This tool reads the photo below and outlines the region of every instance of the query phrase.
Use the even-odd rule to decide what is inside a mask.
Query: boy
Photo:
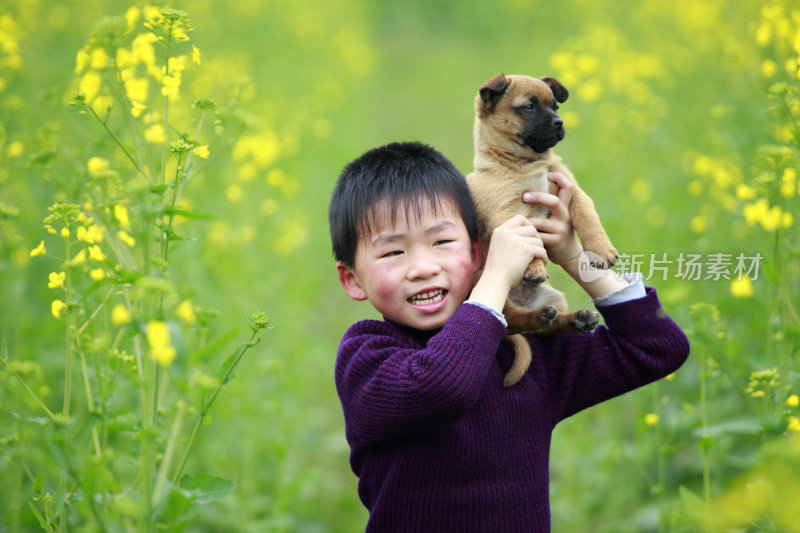
[[[577,272],[581,250],[569,220],[570,183],[561,175],[550,176],[560,187],[559,196],[526,193],[525,201],[548,205],[552,217],[530,221],[519,215],[499,227],[492,235],[482,274],[473,288],[473,276],[481,266],[481,244],[477,239],[477,218],[464,177],[444,156],[420,143],[394,143],[367,152],[344,168],[333,193],[329,213],[330,229],[340,282],[349,297],[368,301],[384,316],[384,321],[366,320],[354,324],[343,337],[336,360],[335,381],[343,408],[352,469],[359,478],[359,496],[370,512],[367,532],[547,532],[550,528],[548,463],[551,434],[557,422],[585,408],[675,372],[689,354],[686,336],[661,308],[654,290],[607,272],[594,281],[583,282]],[[534,256],[561,265],[593,298],[606,323],[593,332],[545,337],[527,336],[534,355],[529,371],[516,386],[504,389],[501,382],[514,357],[511,347],[502,341],[506,326],[501,312],[509,291],[520,283],[526,266]]]

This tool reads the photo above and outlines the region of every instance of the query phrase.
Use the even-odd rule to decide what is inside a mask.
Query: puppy
[[[592,201],[578,185],[573,175],[552,149],[565,135],[563,122],[556,112],[559,104],[567,100],[569,93],[563,85],[552,77],[535,78],[522,75],[506,76],[500,73],[487,80],[480,88],[475,99],[474,141],[475,145],[474,171],[466,177],[479,214],[480,230],[486,251],[492,230],[516,214],[521,214],[529,218],[550,216],[546,206],[523,203],[522,194],[527,191],[557,193],[557,185],[547,179],[547,172],[560,172],[573,182],[574,190],[569,208],[572,223],[584,249],[598,255],[604,262],[594,267],[607,268],[615,263],[618,255],[600,222]],[[588,309],[566,315],[567,303],[564,294],[543,282],[549,279],[544,262],[535,258],[526,271],[522,284],[510,293],[503,312],[509,324],[507,338],[515,348],[515,361],[503,380],[505,387],[516,384],[528,369],[532,356],[529,344],[520,333],[528,330],[540,334],[588,331],[599,323],[599,314]]]

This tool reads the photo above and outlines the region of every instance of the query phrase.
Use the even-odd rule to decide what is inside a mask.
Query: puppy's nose
[[[557,117],[552,120],[552,124],[555,128],[559,129],[563,127],[563,121],[561,118]]]

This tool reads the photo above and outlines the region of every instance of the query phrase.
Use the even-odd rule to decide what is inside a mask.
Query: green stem
[[[0,363],[6,366],[6,370],[11,373],[12,376],[16,378],[23,387],[30,395],[34,400],[46,413],[51,420],[55,419],[55,415],[43,402],[19,375],[15,371],[7,369],[7,363],[4,359],[0,359]]]
[[[153,496],[153,504],[157,505],[161,498],[166,482],[167,474],[170,468],[175,449],[177,438],[180,432],[185,406],[183,402],[180,402],[177,415],[172,427],[165,451],[163,459],[160,466]]]
[[[172,484],[176,484],[181,475],[185,465],[199,429],[222,387],[224,386],[229,379],[232,372],[236,368],[248,349],[253,345],[253,341],[256,336],[256,331],[252,331],[250,338],[240,347],[240,350],[233,362],[219,382],[207,401],[203,403],[200,414],[193,429],[181,460],[172,480]]]
[[[707,440],[708,417],[707,412],[707,374],[708,370],[707,363],[707,358],[704,353],[701,357],[700,401],[701,411],[702,445],[703,477],[704,526],[706,532],[710,526],[709,519],[709,513],[711,497],[710,480],[710,444]]]
[[[72,278],[70,269],[68,267],[66,279],[66,319],[67,323],[66,334],[66,354],[65,377],[64,394],[62,411],[68,418],[70,410],[71,384],[72,364],[72,348],[71,323],[72,315],[70,306],[72,293],[71,288],[71,284]],[[70,240],[68,236],[65,240],[65,261],[68,266],[71,258],[70,253]]]
[[[144,533],[149,533],[153,530],[152,523],[152,494],[154,471],[154,459],[152,443],[152,425],[150,400],[151,396],[150,388],[152,384],[148,378],[150,360],[143,353],[140,337],[136,336],[134,340],[140,384],[141,415],[142,425],[142,456],[140,461],[141,477],[141,484],[142,518],[139,529]]]
[[[122,150],[140,174],[146,178],[152,183],[151,179],[140,166],[122,142],[108,125],[107,121],[102,119],[94,110],[90,105],[86,104],[86,106],[94,117],[99,121],[106,131],[112,138],[115,142]]]

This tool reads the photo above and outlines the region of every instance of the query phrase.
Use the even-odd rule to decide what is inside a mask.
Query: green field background
[[[109,320],[123,287],[74,273],[78,326],[98,309],[72,362],[72,415],[82,426],[48,417],[41,402],[56,416],[63,408],[68,322],[51,314],[51,302],[65,293],[48,287],[48,274],[64,270],[63,237],[46,232],[43,222],[53,202],[85,204],[93,156],[106,160],[124,185],[138,174],[100,122],[70,103],[80,86],[75,59],[104,17],[123,17],[133,4],[114,0],[0,2],[0,358],[0,531],[39,531],[43,521],[62,531],[138,531],[159,530],[341,533],[363,530],[367,515],[358,498],[332,373],[338,342],[350,323],[376,314],[366,303],[350,302],[338,284],[328,236],[327,203],[341,167],[367,149],[392,141],[419,140],[439,148],[466,175],[472,168],[473,98],[482,82],[497,73],[556,76],[572,93],[560,109],[568,132],[556,148],[595,203],[609,235],[626,260],[636,257],[669,314],[691,334],[692,354],[676,376],[573,416],[555,431],[551,462],[553,530],[567,532],[800,531],[786,510],[800,501],[798,341],[798,197],[800,8],[791,2],[522,0],[369,2],[365,0],[175,1],[192,21],[191,42],[201,54],[201,65],[187,61],[168,141],[191,128],[190,109],[195,99],[211,98],[238,120],[237,136],[208,135],[210,156],[183,194],[184,206],[204,216],[179,218],[163,278],[174,285],[174,297],[217,314],[201,334],[179,320],[186,339],[172,365],[160,369],[161,403],[151,433],[142,432],[137,372],[101,373],[103,350],[86,350],[86,368],[81,365],[82,346],[107,346],[120,329]],[[195,398],[191,352],[219,337],[218,350],[196,364],[211,377],[248,334],[247,317],[258,310],[270,317],[259,344],[250,348],[200,426],[184,472],[231,481],[222,497],[195,498],[173,518],[156,505],[152,519],[143,519],[140,442],[150,441],[156,472],[171,441],[181,451],[199,414],[189,409],[173,438],[178,402]],[[551,282],[566,293],[573,309],[591,306],[588,297],[560,271],[551,267]],[[131,427],[103,442],[104,455],[94,456],[91,436],[97,423],[110,432],[111,420],[127,420]],[[98,395],[115,381],[120,389],[91,417],[84,383]],[[737,258],[761,257],[758,270],[737,281]],[[693,280],[681,260],[698,255],[705,270]],[[116,107],[108,124],[119,134],[126,110]],[[145,336],[126,329],[120,342],[133,346]],[[707,269],[728,260],[722,276]],[[42,240],[48,254],[30,256]],[[163,99],[156,90],[148,112]],[[217,126],[228,135],[229,117]]]

